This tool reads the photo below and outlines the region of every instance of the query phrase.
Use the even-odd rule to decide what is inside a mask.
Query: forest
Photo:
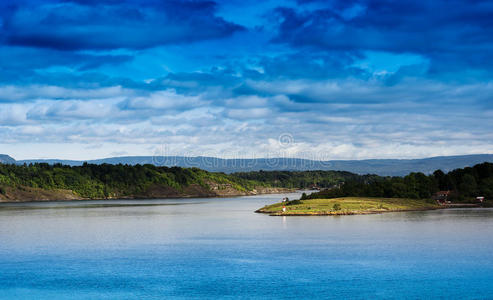
[[[428,199],[432,198],[433,194],[438,191],[451,191],[449,200],[455,202],[465,202],[474,201],[477,196],[483,196],[487,200],[491,201],[493,198],[493,163],[482,163],[474,166],[455,170],[445,173],[439,169],[432,174],[428,175],[421,173],[412,173],[403,177],[382,177],[376,176],[369,178],[363,176],[351,179],[338,186],[308,195],[303,195],[302,199],[314,199],[344,197],[350,196],[361,197],[409,198],[418,199]]]
[[[488,200],[493,199],[493,163],[484,163],[444,173],[440,169],[429,175],[421,173],[411,173],[403,177],[385,177],[374,175],[359,175],[348,172],[336,171],[262,171],[235,173],[231,174],[209,172],[196,168],[160,167],[149,164],[143,165],[84,164],[80,166],[69,166],[58,164],[35,163],[27,165],[0,164],[0,194],[4,194],[7,187],[29,187],[50,190],[61,189],[70,190],[81,197],[95,199],[144,194],[147,189],[154,185],[169,187],[179,191],[191,185],[196,185],[209,189],[211,183],[227,185],[239,191],[250,191],[258,187],[275,187],[304,189],[316,187],[323,189],[320,192],[302,196],[306,199],[344,197],[348,196],[367,197],[429,199],[436,191],[451,190],[450,201],[469,201],[478,196],[484,196]]]
[[[273,171],[264,171],[259,171],[243,172],[233,173],[232,175],[241,179],[252,180],[270,185],[269,186],[290,188],[305,189],[316,187],[323,188],[330,188],[341,184],[348,181],[367,180],[371,180],[378,177],[377,175],[358,175],[350,172],[342,171]]]
[[[220,173],[212,173],[196,168],[166,167],[158,167],[150,164],[142,165],[135,165],[89,164],[85,163],[81,166],[71,166],[56,164],[37,163],[28,165],[0,164],[0,194],[5,193],[5,187],[20,187],[24,186],[48,190],[61,189],[67,189],[84,198],[97,199],[119,196],[127,196],[143,194],[151,185],[158,185],[172,188],[178,191],[193,184],[209,189],[209,183],[222,184],[227,184],[240,191],[250,190],[257,186],[263,184]]]

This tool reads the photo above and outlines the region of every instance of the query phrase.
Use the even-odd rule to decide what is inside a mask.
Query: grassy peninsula
[[[409,211],[428,210],[442,208],[436,202],[428,200],[400,198],[382,198],[360,197],[340,197],[342,198],[322,199],[317,199],[295,200],[266,206],[256,211],[259,213],[266,213],[271,215],[288,216],[332,215],[342,215],[369,214],[402,211]],[[284,205],[286,209],[284,213],[282,209]]]
[[[349,174],[324,174],[326,178],[331,178],[339,182],[331,186],[322,187],[321,191],[307,195],[303,194],[300,199],[266,206],[256,211],[276,215],[341,215],[377,213],[401,211],[426,210],[451,207],[493,207],[493,163],[483,163],[474,166],[455,170],[445,173],[439,170],[427,175],[422,173],[411,173],[403,177],[384,177],[373,175],[353,176]],[[288,182],[293,180],[283,174],[265,174],[261,172],[243,178],[255,178],[264,182],[272,181],[273,175]],[[435,200],[437,195],[447,195],[445,199],[441,199],[441,206]],[[321,173],[300,174],[318,178]],[[295,180],[304,179],[301,175],[296,173]],[[341,175],[346,176],[346,180],[342,180]]]

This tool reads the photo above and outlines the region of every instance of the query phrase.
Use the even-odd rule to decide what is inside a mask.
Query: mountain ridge
[[[403,176],[413,172],[421,172],[428,174],[438,169],[445,171],[472,166],[484,162],[493,162],[493,154],[475,154],[471,155],[441,156],[413,159],[375,159],[353,160],[333,160],[323,161],[295,158],[268,158],[246,159],[226,159],[202,156],[193,157],[177,156],[132,156],[112,157],[85,161],[81,160],[35,159],[16,161],[8,155],[0,155],[0,162],[21,164],[38,163],[47,163],[52,164],[59,163],[74,166],[80,166],[85,162],[93,164],[127,164],[131,165],[142,164],[152,164],[158,166],[168,166],[195,167],[213,172],[233,173],[237,172],[281,170],[297,171],[312,170],[329,170],[346,171],[358,174],[376,174],[382,176]]]
[[[0,163],[9,164],[16,163],[16,160],[10,156],[5,154],[0,154]]]

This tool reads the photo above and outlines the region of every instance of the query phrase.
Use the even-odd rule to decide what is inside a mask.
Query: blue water
[[[218,298],[349,298],[353,299],[394,298],[493,299],[493,209],[462,209],[359,216],[321,217],[274,217],[252,213],[256,208],[280,200],[284,194],[238,198],[169,200],[56,202],[0,205],[0,299],[113,299]]]

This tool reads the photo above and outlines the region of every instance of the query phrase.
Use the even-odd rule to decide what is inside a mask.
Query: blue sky
[[[405,158],[493,152],[493,2],[477,0],[426,1],[392,0],[322,1],[314,0],[218,1],[112,0],[7,0],[0,3],[0,153],[7,153],[18,159],[31,158],[86,159],[126,155],[206,155],[224,157],[262,157],[283,156],[319,159]]]

